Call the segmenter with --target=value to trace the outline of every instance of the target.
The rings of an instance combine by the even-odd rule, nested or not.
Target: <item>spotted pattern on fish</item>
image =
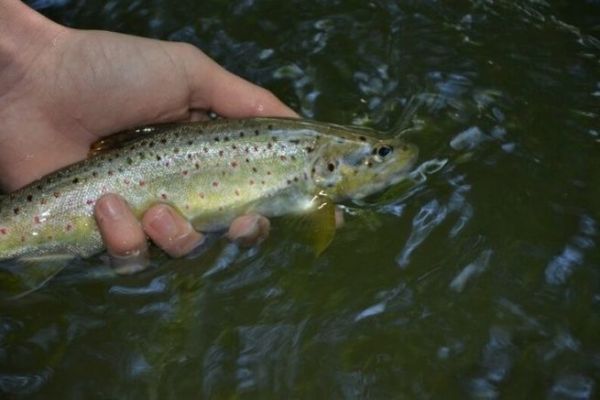
[[[86,256],[101,251],[103,246],[93,215],[96,199],[106,193],[118,193],[125,197],[138,218],[154,203],[167,203],[176,208],[200,230],[209,231],[226,227],[234,217],[243,213],[255,212],[270,216],[306,211],[315,195],[324,193],[335,200],[347,197],[361,197],[399,180],[413,164],[417,149],[394,138],[386,140],[360,129],[293,119],[260,118],[245,120],[224,120],[173,125],[138,130],[143,133],[114,149],[109,149],[86,160],[60,170],[0,199],[0,259],[57,252]],[[373,150],[381,146],[392,146],[392,142],[399,157],[385,169],[366,171],[376,162]]]

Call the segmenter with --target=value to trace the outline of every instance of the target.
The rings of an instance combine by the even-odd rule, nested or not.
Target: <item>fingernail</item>
[[[183,233],[181,227],[178,225],[174,215],[173,215],[168,207],[164,206],[159,206],[160,208],[152,214],[152,218],[149,222],[149,226],[156,232],[161,232],[165,235],[171,240],[179,236]]]
[[[145,269],[149,263],[149,258],[148,253],[146,249],[142,250],[135,251],[123,256],[120,256],[112,254],[110,256],[111,264],[113,269],[117,274],[124,275],[128,275],[136,273]]]
[[[257,235],[259,227],[258,222],[259,216],[248,216],[244,222],[240,227],[235,238],[237,240],[243,240],[255,237]]]
[[[97,204],[97,212],[99,212],[101,216],[107,219],[114,220],[119,220],[124,216],[127,211],[127,207],[121,198],[117,196],[111,195],[105,195]]]

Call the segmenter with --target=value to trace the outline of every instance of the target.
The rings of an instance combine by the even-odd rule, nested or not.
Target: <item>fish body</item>
[[[172,126],[142,129],[143,133],[117,147],[103,152],[51,174],[17,191],[3,197],[0,201],[0,260],[48,254],[67,254],[85,257],[103,250],[103,244],[94,219],[95,201],[105,193],[118,193],[124,197],[138,218],[155,203],[171,204],[200,231],[212,231],[224,228],[237,216],[246,213],[258,213],[269,216],[308,212],[318,206],[325,199],[335,202],[350,198],[363,197],[401,180],[413,165],[417,154],[416,147],[397,138],[384,139],[367,130],[302,120],[271,118],[243,119],[177,124]]]

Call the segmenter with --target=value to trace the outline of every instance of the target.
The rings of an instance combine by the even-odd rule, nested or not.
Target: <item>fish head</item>
[[[360,199],[384,189],[399,182],[405,178],[415,163],[418,155],[418,149],[416,145],[409,143],[398,137],[386,139],[363,135],[346,135],[345,137],[332,140],[322,147],[312,165],[311,172],[312,180],[320,192],[335,201],[340,201],[350,199]]]

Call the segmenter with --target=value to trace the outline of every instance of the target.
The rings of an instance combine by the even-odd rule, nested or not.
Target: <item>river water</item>
[[[235,73],[267,87],[304,116],[328,122],[363,125],[390,132],[409,127],[406,136],[422,149],[413,187],[395,187],[363,204],[347,204],[346,222],[327,251],[316,259],[300,240],[302,225],[275,218],[271,238],[260,247],[243,250],[218,239],[202,254],[174,261],[157,252],[151,270],[126,278],[102,278],[103,258],[94,258],[51,282],[46,289],[0,308],[0,390],[7,398],[60,399],[317,398],[330,399],[591,399],[600,396],[600,71],[600,3],[596,1],[498,1],[323,0],[278,2],[265,0],[204,1],[36,0],[29,3],[58,22],[74,27],[101,29],[193,43]]]

